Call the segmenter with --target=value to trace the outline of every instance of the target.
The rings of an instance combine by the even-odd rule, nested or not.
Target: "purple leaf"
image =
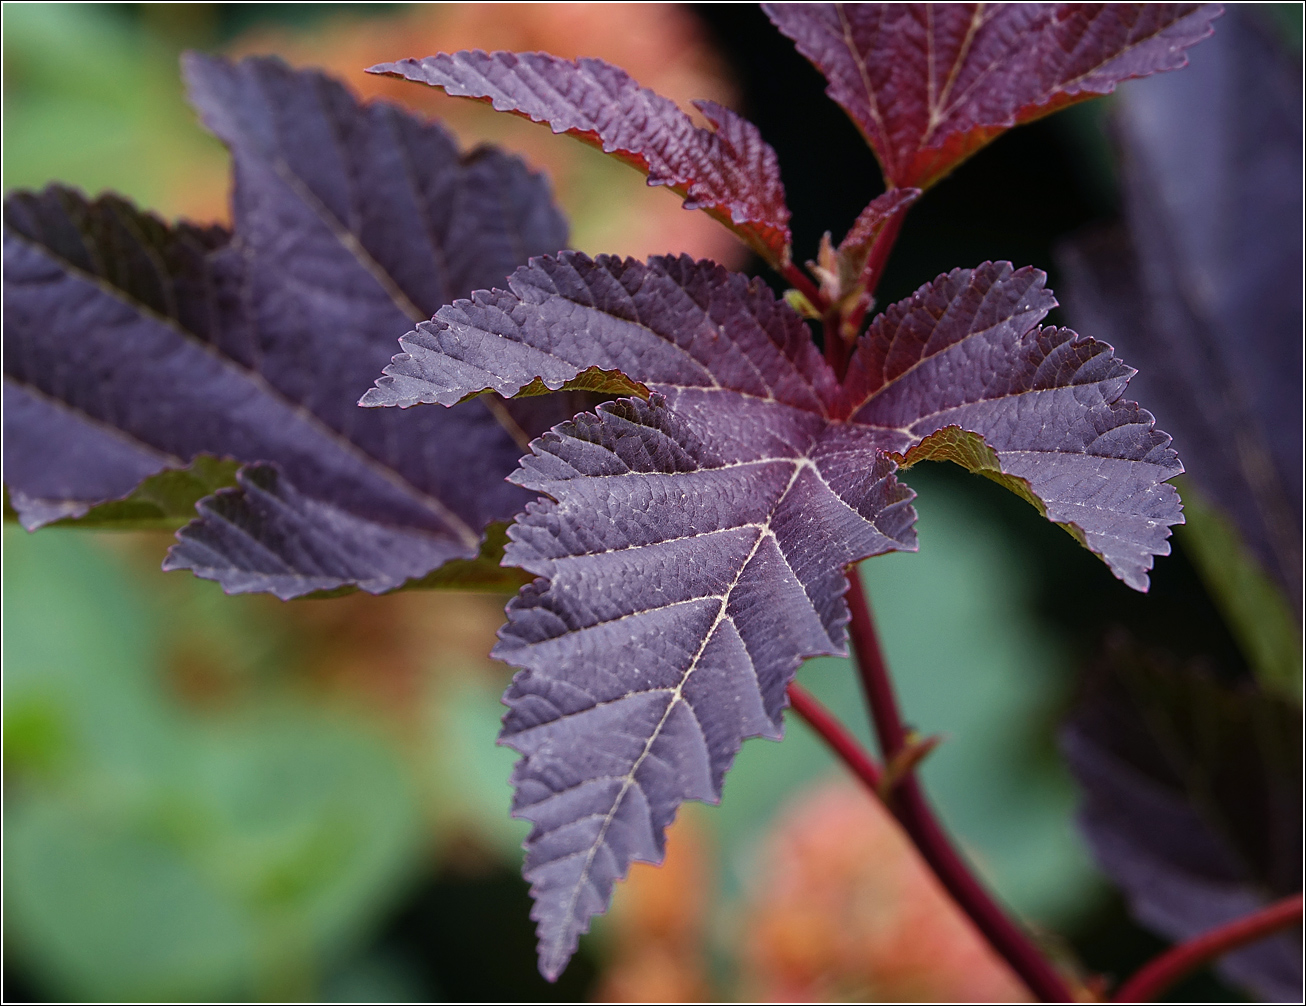
[[[1178,943],[1301,890],[1301,711],[1260,693],[1220,685],[1199,667],[1178,667],[1164,654],[1142,652],[1125,638],[1116,638],[1087,695],[1062,733],[1062,748],[1083,791],[1079,823],[1101,868],[1124,888],[1134,914],[1149,927]],[[1217,968],[1229,979],[1255,989],[1268,1002],[1299,999],[1302,977],[1300,935],[1281,934],[1224,958]]]
[[[487,101],[496,109],[548,124],[555,133],[567,133],[647,173],[649,185],[666,185],[685,199],[686,209],[703,209],[730,227],[772,264],[783,267],[790,259],[789,212],[774,150],[764,141],[754,125],[723,106],[705,99],[694,103],[714,129],[698,128],[673,101],[638,85],[624,70],[598,59],[585,58],[569,61],[544,53],[485,52],[473,50],[380,64],[368,72],[391,74],[444,89],[448,94]]]
[[[911,493],[894,480],[892,462],[850,431],[805,422],[780,404],[765,410],[723,391],[714,422],[747,424],[754,447],[747,460],[702,437],[711,434],[666,407],[661,396],[606,405],[546,435],[513,480],[554,500],[532,504],[513,526],[504,559],[542,577],[512,601],[495,655],[523,669],[508,690],[502,741],[523,754],[514,772],[514,815],[533,822],[524,870],[536,901],[541,971],[552,980],[561,972],[594,914],[606,910],[614,880],[625,875],[632,860],[661,861],[665,829],[685,798],[717,802],[725,773],[746,736],[781,737],[786,686],[805,656],[844,653],[843,566],[871,554],[913,546]]]
[[[889,187],[928,187],[1005,130],[1078,101],[1111,92],[1119,81],[1185,66],[1184,50],[1211,34],[1210,23],[1221,12],[1218,5],[1180,4],[770,4],[762,5],[773,22],[829,80],[828,95],[844,108],[875,151]]]
[[[527,495],[505,483],[526,438],[504,404],[483,400],[449,411],[371,413],[356,409],[358,377],[385,365],[397,334],[454,297],[497,283],[532,254],[558,249],[567,235],[544,182],[513,159],[488,149],[462,156],[443,131],[382,103],[361,107],[338,83],[261,58],[237,64],[191,55],[185,68],[196,107],[233,151],[235,237],[218,228],[170,227],[111,196],[91,203],[67,189],[16,195],[5,202],[5,476],[15,508],[29,528],[128,496],[147,476],[188,466],[201,454],[276,465],[275,491],[262,486],[273,470],[246,473],[242,486],[205,506],[167,562],[220,580],[228,590],[272,590],[283,597],[355,583],[373,591],[391,589],[450,560],[476,557],[485,525],[518,512]],[[279,520],[259,519],[275,498]],[[369,550],[344,537],[369,540]]]
[[[1213,40],[1196,51],[1190,69],[1123,92],[1115,104],[1115,132],[1121,146],[1129,232],[1117,228],[1084,236],[1063,249],[1068,312],[1081,328],[1102,332],[1143,368],[1139,390],[1178,438],[1193,482],[1235,520],[1245,542],[1290,598],[1301,599],[1301,566],[1302,140],[1301,68],[1247,12],[1233,8]]]
[[[1037,325],[1056,303],[1040,270],[987,263],[973,270],[954,270],[878,316],[859,343],[849,365],[840,408],[852,421],[877,429],[881,445],[910,463],[935,458],[954,460],[1015,490],[1107,562],[1115,575],[1137,590],[1146,590],[1154,555],[1169,554],[1169,526],[1182,521],[1178,494],[1166,481],[1183,471],[1168,435],[1155,429],[1152,415],[1121,396],[1134,370],[1115,357],[1110,346],[1067,330]]]
[[[453,403],[488,386],[504,394],[564,385],[591,367],[624,374],[650,395],[602,407],[537,439],[514,482],[551,498],[531,505],[510,529],[505,560],[541,577],[513,601],[495,654],[523,669],[508,692],[503,741],[520,751],[515,812],[536,824],[526,846],[545,975],[557,974],[633,859],[660,861],[664,829],[684,799],[716,800],[725,771],[744,737],[778,735],[785,688],[803,657],[844,652],[846,566],[867,556],[915,546],[911,492],[895,480],[896,462],[944,456],[1006,483],[1069,527],[1132,585],[1143,590],[1153,554],[1167,551],[1167,526],[1180,520],[1177,496],[1161,481],[1182,469],[1146,413],[1119,398],[1131,373],[1104,345],[1037,324],[1054,302],[1038,271],[991,264],[941,277],[876,320],[859,347],[847,381],[840,386],[798,316],[761,283],[685,256],[637,261],[570,253],[536,259],[510,277],[508,288],[450,304],[412,334],[364,404]]]

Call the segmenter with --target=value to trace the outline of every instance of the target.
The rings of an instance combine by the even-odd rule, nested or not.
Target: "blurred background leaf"
[[[1129,388],[1153,411],[1184,459],[1188,523],[1179,530],[1253,666],[1265,685],[1301,701],[1300,619],[1302,508],[1301,298],[1302,110],[1300,61],[1280,40],[1268,11],[1237,6],[1226,11],[1213,38],[1192,52],[1189,68],[1137,88],[1122,89],[1110,115],[1125,203],[1124,221],[1091,229],[1062,246],[1060,260],[1067,274],[1066,301],[1072,322],[1107,338],[1141,371]]]
[[[1111,639],[1061,742],[1085,796],[1080,820],[1098,862],[1124,889],[1137,917],[1173,940],[1188,939],[1301,890],[1301,715],[1295,705],[1251,688],[1223,685],[1201,664],[1181,666],[1162,650],[1142,650],[1123,632]],[[1292,1001],[1302,983],[1300,932],[1288,931],[1231,954],[1217,964],[1220,971],[1270,1002]]]

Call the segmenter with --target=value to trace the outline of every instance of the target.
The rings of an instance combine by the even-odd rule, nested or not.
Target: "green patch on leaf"
[[[239,463],[234,460],[201,454],[186,468],[164,470],[144,480],[125,498],[108,502],[94,507],[81,517],[61,519],[53,524],[119,530],[171,530],[179,528],[196,517],[195,503],[221,488],[234,487]],[[10,502],[7,488],[4,500],[4,518],[6,522],[17,521],[18,517]]]
[[[75,523],[84,527],[101,527],[117,529],[172,529],[180,527],[195,517],[195,503],[221,488],[235,487],[239,462],[229,458],[220,458],[201,454],[185,469],[168,469],[146,479],[128,497],[96,506],[80,518],[62,520],[59,524]]]
[[[999,484],[1032,505],[1043,517],[1048,518],[1046,507],[1033,492],[1027,480],[1004,472],[997,454],[979,434],[964,430],[956,426],[950,426],[939,430],[927,437],[904,455],[893,454],[903,471],[922,461],[950,461]],[[1084,547],[1089,547],[1082,530],[1072,523],[1053,521]]]
[[[403,589],[447,589],[473,592],[515,594],[520,588],[534,579],[532,575],[514,567],[500,566],[507,540],[507,522],[494,522],[487,527],[477,558],[451,560],[421,579],[410,581]]]
[[[592,366],[578,374],[557,389],[551,389],[538,377],[515,394],[513,398],[529,397],[552,394],[556,391],[584,391],[615,396],[627,396],[631,395],[647,400],[649,396],[649,390],[645,385],[628,377],[618,370],[603,370],[596,366]]]
[[[1032,492],[1027,480],[1003,472],[997,453],[977,433],[966,431],[956,426],[948,426],[928,436],[904,455],[894,455],[903,470],[908,469],[921,461],[950,461],[996,482],[1027,501],[1046,517],[1046,507]]]

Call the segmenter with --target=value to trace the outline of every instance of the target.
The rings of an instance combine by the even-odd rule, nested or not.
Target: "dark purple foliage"
[[[238,279],[224,250],[230,237],[221,227],[168,226],[109,195],[92,204],[70,191],[53,186],[41,194],[17,193],[4,206],[4,473],[11,503],[28,531],[58,519],[83,515],[96,503],[126,496],[144,479],[166,467],[183,467],[203,446],[190,451],[165,439],[144,439],[131,427],[142,426],[175,437],[178,415],[212,435],[220,429],[235,444],[246,438],[239,424],[191,413],[190,388],[222,381],[224,368],[206,349],[228,322]]]
[[[843,566],[867,555],[913,546],[911,492],[896,482],[890,460],[872,455],[855,437],[812,436],[815,425],[779,406],[766,416],[741,397],[716,403],[713,428],[746,425],[753,444],[745,460],[739,441],[703,441],[704,427],[685,420],[657,395],[603,406],[546,435],[513,480],[554,500],[533,504],[512,527],[504,559],[542,577],[513,600],[494,655],[524,669],[509,688],[502,740],[523,754],[514,772],[514,814],[532,821],[525,867],[539,924],[541,970],[553,979],[566,964],[591,916],[607,909],[614,881],[626,874],[632,860],[661,861],[666,829],[684,799],[719,800],[723,778],[745,737],[781,737],[786,686],[804,657],[844,650]]]
[[[352,584],[374,591],[390,590],[453,559],[474,557],[487,523],[511,517],[529,497],[506,482],[526,439],[503,405],[481,400],[452,411],[372,412],[356,409],[359,380],[386,364],[397,335],[451,299],[497,283],[532,254],[555,251],[566,242],[566,225],[551,202],[547,184],[515,159],[485,148],[463,156],[444,131],[382,103],[360,107],[343,87],[316,73],[293,72],[275,60],[225,61],[192,55],[185,63],[191,97],[206,122],[233,150],[235,237],[218,228],[170,227],[111,196],[92,203],[65,189],[12,196],[5,204],[5,476],[12,502],[29,529],[127,495],[148,475],[185,466],[202,453],[264,464],[242,477],[240,487],[205,503],[168,558],[167,568],[190,568],[232,590],[270,590],[283,598]]]
[[[770,3],[762,5],[775,24],[830,81],[827,93],[845,109],[877,155],[888,186],[926,188],[1003,131],[1075,102],[1112,91],[1119,81],[1184,66],[1184,50],[1210,34],[1210,22],[1221,12],[1218,5],[1180,4],[942,4],[904,3],[802,4]]]
[[[567,253],[518,269],[505,291],[483,292],[442,309],[402,341],[404,350],[364,399],[366,405],[451,404],[488,387],[508,397],[523,388],[561,388],[588,368],[620,372],[649,392],[580,417],[537,440],[514,482],[553,498],[530,506],[510,529],[505,560],[541,577],[513,602],[495,654],[523,669],[509,691],[503,740],[525,754],[515,772],[515,812],[536,824],[527,844],[545,974],[557,974],[633,859],[660,861],[664,830],[683,799],[718,799],[722,776],[744,737],[778,736],[785,688],[804,657],[845,652],[844,567],[871,554],[915,547],[910,491],[895,480],[897,462],[946,457],[1005,482],[1068,527],[1131,585],[1144,590],[1153,555],[1168,552],[1168,526],[1182,519],[1169,478],[1182,469],[1148,414],[1120,398],[1131,373],[1103,344],[1037,323],[1055,303],[1039,271],[995,263],[942,276],[878,318],[858,345],[846,381],[840,382],[816,348],[800,318],[759,282],[686,257],[638,261]]]
[[[1084,794],[1079,823],[1100,866],[1123,888],[1139,921],[1177,942],[1233,920],[1301,889],[1301,714],[1297,707],[1253,691],[1222,686],[1200,667],[1178,667],[1162,654],[1141,652],[1126,639],[1114,639],[1091,688],[1062,734],[1062,748]],[[1284,933],[1226,957],[1218,967],[1227,978],[1252,988],[1270,1002],[1296,1001],[1302,982],[1300,937]]]
[[[1190,69],[1120,94],[1114,120],[1121,152],[1128,225],[1085,236],[1064,249],[1068,310],[1081,327],[1102,333],[1143,369],[1137,388],[1179,440],[1193,480],[1234,519],[1255,556],[1298,604],[1301,596],[1302,114],[1300,67],[1249,13],[1230,10],[1215,38],[1194,52]]]
[[[1141,389],[1179,439],[1194,482],[1235,520],[1247,545],[1290,597],[1301,597],[1301,141],[1301,74],[1254,15],[1234,8],[1213,40],[1195,52],[1189,70],[1119,95],[1113,122],[1120,153],[1128,223],[1086,234],[1062,250],[1070,312],[1078,323],[1104,333],[1145,366]],[[1081,823],[1101,866],[1124,890],[1137,918],[1177,942],[1300,890],[1300,713],[1269,698],[1222,689],[1193,669],[1168,667],[1160,657],[1116,646],[1110,683],[1101,685],[1071,723],[1063,744],[1086,795]],[[1227,957],[1220,971],[1271,1001],[1292,1001],[1301,996],[1300,936],[1283,935]]]
[[[1178,493],[1165,481],[1183,470],[1167,435],[1155,429],[1152,415],[1121,395],[1135,371],[1115,357],[1110,346],[1063,328],[1040,328],[1038,322],[1056,303],[1040,271],[1000,263],[951,272],[880,315],[858,343],[844,382],[842,413],[877,430],[879,446],[913,462],[935,457],[956,461],[1019,492],[1106,561],[1115,574],[1135,589],[1146,590],[1154,555],[1168,554],[1169,525],[1182,522]],[[958,431],[982,436],[991,457]]]
[[[705,99],[694,103],[714,128],[698,128],[674,102],[640,86],[623,70],[598,59],[565,60],[545,53],[484,52],[477,49],[383,64],[370,69],[442,88],[449,94],[487,101],[496,109],[548,124],[555,133],[568,133],[646,172],[649,185],[665,185],[684,197],[686,209],[703,208],[734,230],[774,265],[788,264],[790,254],[789,216],[775,152],[761,137],[755,126],[729,109]]]
[[[852,354],[823,357],[801,317],[761,282],[685,256],[637,261],[559,251],[567,232],[542,179],[491,148],[461,155],[444,132],[384,104],[361,106],[337,83],[266,60],[186,59],[192,102],[234,155],[234,231],[166,225],[111,196],[93,203],[62,188],[5,202],[5,481],[27,526],[164,500],[164,488],[199,511],[165,564],[219,580],[228,591],[268,590],[284,598],[357,586],[377,593],[416,579],[483,583],[495,558],[534,577],[511,603],[495,654],[520,669],[507,693],[502,742],[516,749],[514,813],[534,824],[526,846],[544,974],[556,978],[634,860],[660,861],[667,827],[686,798],[713,801],[744,738],[780,737],[788,683],[805,657],[846,652],[846,569],[867,556],[916,547],[912,495],[897,473],[922,460],[951,460],[1009,487],[1103,558],[1116,576],[1141,591],[1181,512],[1170,478],[1183,470],[1166,434],[1124,392],[1133,373],[1106,343],[1040,323],[1056,303],[1039,270],[994,262],[941,275],[860,330],[886,252],[909,205],[931,184],[1005,129],[1138,77],[1181,66],[1220,8],[1195,5],[767,5],[769,15],[819,69],[878,155],[890,190],[869,204],[838,248],[824,241],[814,286],[791,267],[789,217],[775,153],[751,123],[712,102],[697,103],[711,130],[602,60],[466,51],[374,67],[515,113],[604,149],[723,222],[806,292],[795,300]],[[1249,881],[1287,882],[1259,849],[1200,836],[1182,769],[1155,776],[1172,789],[1119,828],[1108,819],[1135,794],[1126,769],[1156,773],[1130,738],[1156,723],[1117,702],[1080,715],[1066,743],[1090,795],[1089,826],[1139,905],[1155,838],[1176,827],[1190,830],[1196,874],[1215,862],[1245,900]],[[1208,753],[1197,711],[1174,727],[1199,765]],[[575,417],[561,391],[624,396]],[[1255,284],[1231,293],[1220,317],[1254,313]],[[1204,697],[1223,716],[1243,730],[1243,705]],[[355,408],[360,379],[383,375]]]

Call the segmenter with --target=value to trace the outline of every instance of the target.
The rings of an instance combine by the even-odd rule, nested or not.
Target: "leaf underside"
[[[473,401],[452,410],[366,412],[356,407],[359,374],[374,374],[392,356],[396,336],[452,299],[497,283],[533,254],[558,250],[567,233],[544,182],[515,159],[485,148],[464,156],[442,130],[384,104],[361,106],[336,82],[265,58],[233,63],[191,55],[185,65],[193,103],[234,155],[234,231],[163,223],[111,195],[92,202],[65,188],[6,199],[4,264],[5,478],[18,517],[31,529],[57,519],[182,522],[200,484],[184,475],[206,454],[253,466],[208,485],[232,487],[205,499],[166,563],[220,581],[228,591],[269,590],[283,598],[348,586],[387,591],[454,560],[474,560],[486,524],[513,516],[529,496],[502,480],[514,468],[525,438],[570,414],[546,407]]]
[[[915,548],[913,494],[896,479],[897,461],[945,455],[1021,490],[1052,519],[1067,524],[1129,584],[1144,590],[1153,555],[1167,552],[1168,525],[1181,521],[1177,495],[1164,481],[1182,469],[1148,414],[1120,397],[1132,372],[1101,343],[1037,323],[1055,303],[1039,271],[992,263],[943,275],[879,317],[858,344],[845,381],[837,381],[798,316],[759,282],[686,257],[627,260],[570,253],[533,260],[500,289],[449,305],[419,326],[363,403],[371,406],[452,403],[488,385],[506,397],[531,386],[561,387],[589,367],[620,372],[649,390],[650,398],[622,399],[564,424],[537,440],[512,481],[549,498],[530,504],[510,529],[504,560],[540,577],[510,604],[496,655],[522,669],[509,689],[502,741],[524,754],[516,767],[514,813],[533,821],[525,867],[535,895],[542,971],[555,977],[633,860],[661,860],[664,829],[684,799],[716,800],[725,771],[746,736],[779,736],[786,686],[804,657],[845,652],[845,567],[871,554]]]
[[[830,82],[826,93],[844,108],[875,151],[889,187],[928,187],[1001,132],[1072,103],[1112,91],[1119,81],[1185,66],[1184,50],[1209,35],[1221,7],[1213,4],[947,4],[895,3],[819,4],[763,3],[767,15]]]
[[[572,136],[622,160],[646,174],[650,185],[665,185],[684,197],[686,209],[704,209],[730,227],[775,266],[787,264],[790,257],[789,211],[780,177],[777,156],[754,125],[718,103],[704,100],[694,103],[714,128],[698,128],[674,102],[640,86],[624,70],[598,59],[565,60],[545,53],[486,52],[473,50],[380,64],[368,72],[388,74],[442,88],[447,94],[476,99]]]
[[[1221,685],[1201,667],[1182,667],[1164,653],[1145,652],[1126,638],[1116,638],[1061,738],[1061,747],[1084,794],[1078,821],[1098,864],[1126,893],[1132,912],[1143,924],[1178,943],[1301,890],[1301,715],[1295,706],[1248,689]],[[1227,979],[1252,988],[1268,1002],[1293,1002],[1300,994],[1302,975],[1300,934],[1282,933],[1224,957],[1217,967]]]
[[[863,265],[875,240],[888,222],[908,208],[923,194],[917,189],[892,189],[876,197],[864,208],[838,247],[839,254]]]

